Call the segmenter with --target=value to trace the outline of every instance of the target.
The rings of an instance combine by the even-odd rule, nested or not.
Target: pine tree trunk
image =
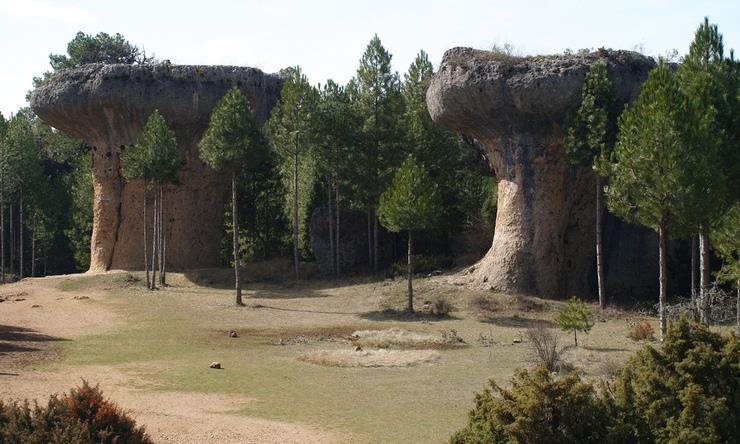
[[[299,242],[298,207],[298,166],[299,160],[297,150],[294,156],[293,185],[293,242],[294,264],[294,271],[296,280],[300,279],[298,242]]]
[[[336,243],[335,241],[336,253],[335,255],[336,259],[336,267],[335,271],[337,280],[340,278],[340,203],[339,188],[337,185],[336,190],[336,227]]]
[[[668,283],[667,254],[667,235],[665,227],[662,223],[659,227],[659,312],[660,334],[660,342],[664,340],[666,333],[666,327],[667,323],[666,316],[667,287]]]
[[[164,287],[166,284],[166,232],[167,224],[165,207],[164,190],[164,186],[160,186],[160,226],[161,258],[161,269],[160,273],[161,283]]]
[[[5,278],[5,217],[4,196],[0,192],[0,273],[2,282],[4,285],[6,281]]]
[[[576,347],[578,347],[577,336],[577,330],[574,330],[574,343]]]
[[[157,184],[157,188],[156,190],[158,201],[157,233],[158,251],[158,263],[157,263],[159,274],[159,280],[160,288],[164,286],[162,273],[163,265],[163,259],[162,236],[162,199],[161,184]]]
[[[697,267],[697,250],[696,245],[697,241],[695,233],[690,236],[691,248],[691,274],[690,272],[691,280],[691,297],[692,307],[696,308],[697,282],[697,275],[696,271]]]
[[[156,187],[154,193],[153,215],[152,232],[152,254],[151,267],[152,273],[151,280],[151,288],[152,290],[156,289],[156,278],[157,244],[158,202],[158,196],[157,198]]]
[[[9,227],[10,253],[9,270],[11,275],[13,274],[14,270],[15,252],[15,248],[16,244],[15,243],[14,226],[13,219],[14,221],[13,204],[12,200],[9,207]]]
[[[24,226],[23,217],[23,192],[21,187],[19,194],[19,256],[19,278],[22,280],[24,277],[24,253],[23,230]]]
[[[239,273],[240,264],[238,240],[238,234],[239,230],[237,210],[237,195],[236,176],[236,172],[232,172],[232,215],[233,249],[234,265],[235,281],[236,303],[239,306],[244,305],[242,301],[242,292]]]
[[[372,212],[371,207],[368,201],[367,214],[367,229],[368,251],[368,269],[372,269],[373,261],[372,225]]]
[[[32,248],[31,255],[32,253],[31,260],[31,277],[35,277],[35,270],[36,254],[35,237],[37,225],[34,220],[33,227],[31,230],[31,244]]]
[[[707,230],[705,225],[701,225],[699,235],[699,256],[700,262],[699,266],[700,270],[700,304],[701,306],[700,313],[701,323],[709,324],[708,313],[709,306],[708,291],[710,287],[710,266],[709,262],[710,258],[709,253],[709,240]]]
[[[408,249],[407,253],[408,273],[408,300],[406,309],[409,313],[414,311],[413,302],[413,259],[412,236],[412,232],[410,229],[408,232]]]
[[[148,253],[147,230],[147,195],[146,182],[143,185],[143,243],[144,259],[144,263],[146,278],[146,288],[149,289],[151,288],[150,274],[148,262]]]
[[[335,255],[334,234],[334,223],[332,201],[332,192],[331,185],[328,185],[328,221],[330,248],[329,252],[330,258],[330,266],[332,274],[334,274],[336,269]]]
[[[597,173],[596,178],[596,252],[599,305],[601,309],[606,309],[605,279],[604,274],[603,250],[602,229],[603,199],[603,192],[601,184],[601,178]]]
[[[378,264],[379,254],[378,250],[379,246],[378,241],[378,219],[377,215],[373,209],[373,246],[374,250],[373,255],[373,270],[376,274],[378,271]]]

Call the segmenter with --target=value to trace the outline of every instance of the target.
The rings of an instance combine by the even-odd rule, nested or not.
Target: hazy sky
[[[526,54],[560,53],[567,48],[604,47],[631,49],[638,47],[650,55],[662,54],[674,48],[685,52],[696,28],[705,15],[718,24],[727,48],[740,48],[740,1],[599,0],[509,1],[438,0],[290,1],[271,0],[253,1],[200,0],[196,1],[116,0],[0,0],[0,47],[3,51],[0,66],[0,112],[7,116],[25,104],[24,93],[31,88],[31,78],[49,69],[48,53],[63,53],[77,31],[119,33],[148,52],[177,64],[228,64],[254,66],[270,73],[291,65],[301,65],[313,83],[324,82],[328,77],[344,83],[354,75],[362,52],[374,33],[378,33],[386,48],[394,55],[393,64],[395,71],[404,72],[420,49],[427,50],[436,67],[446,49],[456,46],[488,48],[495,44],[510,43]]]

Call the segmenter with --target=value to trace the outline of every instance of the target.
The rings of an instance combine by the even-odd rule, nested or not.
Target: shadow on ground
[[[515,316],[497,317],[486,318],[480,322],[491,324],[502,327],[517,328],[532,328],[541,325],[550,328],[554,327],[554,323],[548,320],[527,318],[514,315]]]
[[[427,322],[436,322],[452,320],[459,320],[460,318],[448,315],[444,316],[436,316],[417,311],[412,313],[403,310],[385,309],[387,310],[373,311],[360,314],[360,318],[367,320],[382,322],[387,321],[414,322],[424,321]]]
[[[35,353],[42,353],[47,352],[50,348],[52,343],[65,340],[65,339],[43,334],[29,328],[0,324],[0,364],[6,363],[15,363],[28,361],[31,356],[36,356]]]

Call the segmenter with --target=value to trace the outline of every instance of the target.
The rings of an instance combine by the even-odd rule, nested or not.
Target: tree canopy
[[[79,31],[74,38],[67,44],[67,54],[49,54],[50,64],[54,70],[77,67],[88,63],[123,64],[147,64],[156,62],[155,58],[147,56],[144,50],[126,40],[124,36],[119,33],[112,35],[103,32],[93,35]]]
[[[417,230],[433,228],[437,222],[441,204],[436,185],[423,166],[418,164],[412,156],[408,156],[398,169],[388,189],[382,194],[378,213],[381,221],[390,231],[397,232],[404,230]]]

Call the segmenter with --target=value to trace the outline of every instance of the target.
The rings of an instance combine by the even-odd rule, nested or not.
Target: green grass
[[[312,424],[324,429],[354,433],[369,442],[441,443],[465,423],[475,393],[481,390],[491,377],[505,384],[517,366],[528,365],[529,350],[526,344],[512,344],[514,338],[522,335],[530,317],[553,318],[553,312],[515,315],[504,311],[494,314],[494,319],[479,319],[474,312],[456,311],[453,318],[437,321],[368,317],[385,306],[403,305],[403,282],[369,282],[333,288],[323,283],[264,288],[259,283],[248,286],[245,301],[265,308],[239,308],[232,306],[232,291],[197,286],[184,277],[172,275],[173,287],[156,292],[145,292],[140,283],[132,287],[126,274],[102,276],[88,276],[62,281],[59,288],[72,292],[100,291],[105,295],[97,301],[124,316],[127,324],[111,333],[90,335],[63,344],[65,360],[54,365],[57,369],[86,365],[112,366],[133,376],[147,389],[171,391],[234,394],[256,399],[236,414]],[[402,368],[346,368],[324,367],[297,360],[301,355],[314,350],[352,345],[332,342],[279,346],[277,340],[297,335],[342,336],[355,330],[394,328],[438,334],[442,329],[455,329],[470,346],[460,349],[440,350],[442,357],[434,363]],[[575,352],[572,359],[595,369],[605,357],[623,360],[636,345],[624,337],[628,329],[624,321],[610,320],[596,325],[592,334],[583,337],[584,348]],[[431,280],[418,280],[419,301],[442,294],[463,311],[477,294],[458,287],[433,285]],[[484,348],[478,341],[480,334],[492,335],[499,344]],[[211,361],[219,361],[225,369],[218,371],[207,368]],[[240,332],[240,338],[228,338],[230,328]]]

